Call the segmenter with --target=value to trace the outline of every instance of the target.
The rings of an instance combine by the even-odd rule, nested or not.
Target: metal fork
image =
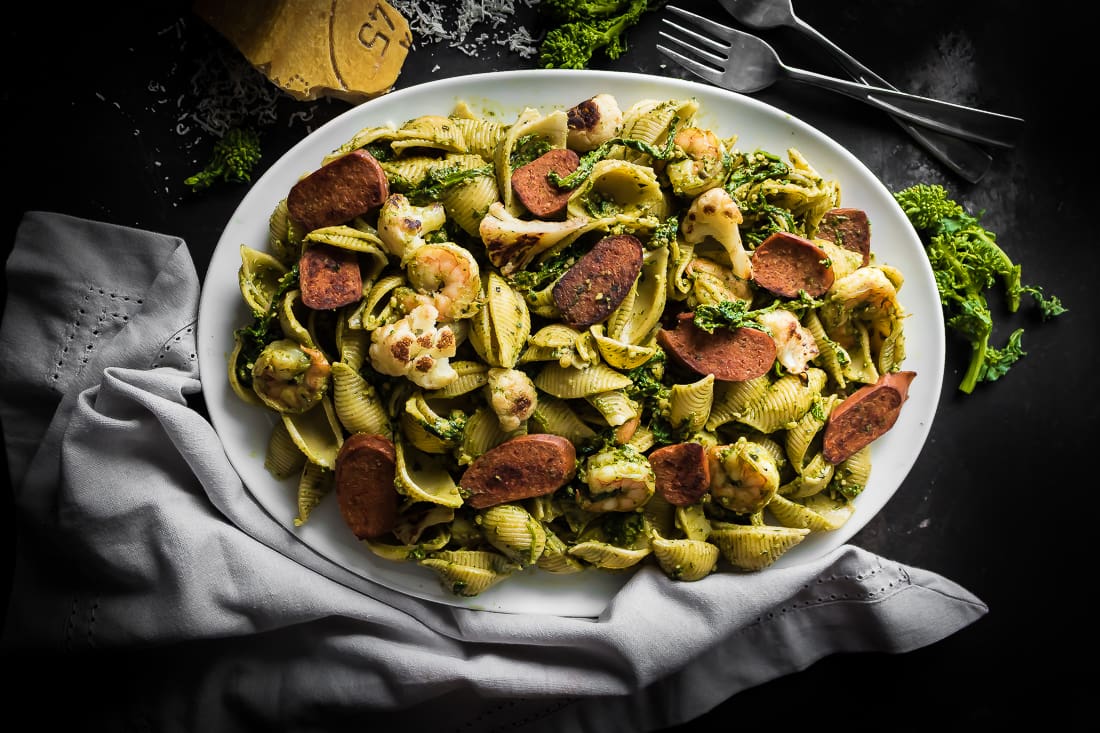
[[[895,89],[891,84],[834,43],[815,28],[798,17],[794,10],[792,0],[719,0],[727,12],[743,26],[760,30],[784,27],[794,29],[826,50],[851,77],[865,84]],[[914,125],[901,118],[893,117],[896,123],[934,157],[968,182],[976,183],[982,179],[991,166],[992,156],[986,149],[965,140]]]
[[[669,11],[692,23],[705,33],[680,26],[664,17],[663,22],[692,41],[661,31],[660,35],[694,56],[690,57],[659,44],[657,49],[670,59],[715,85],[741,93],[752,93],[765,88],[782,78],[835,91],[922,126],[976,142],[1006,148],[1013,147],[1022,127],[1022,119],[880,87],[875,87],[823,75],[785,65],[771,46],[759,38],[673,6],[667,6]]]

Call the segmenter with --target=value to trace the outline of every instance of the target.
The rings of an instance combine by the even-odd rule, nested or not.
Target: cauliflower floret
[[[690,206],[681,228],[685,241],[692,244],[699,244],[709,236],[718,242],[725,250],[730,260],[731,268],[736,276],[744,280],[751,279],[751,259],[742,242],[738,225],[743,221],[743,217],[736,203],[724,188],[715,187],[699,195]]]
[[[456,355],[457,341],[455,335],[449,326],[437,327],[438,311],[431,305],[425,304],[417,307],[403,318],[391,324],[382,326],[373,331],[369,355],[372,366],[379,372],[392,376],[403,376],[424,389],[434,390],[445,387],[457,378],[457,372],[450,366],[449,359]]]
[[[624,120],[623,114],[615,97],[606,93],[600,93],[576,105],[567,111],[569,128],[568,137],[568,147],[579,152],[588,152],[618,135],[622,128]]]
[[[415,206],[403,194],[395,193],[387,198],[379,212],[377,224],[378,234],[387,250],[393,256],[404,259],[419,246],[423,244],[425,235],[442,227],[447,219],[443,204],[437,201],[423,207]]]
[[[489,259],[506,277],[526,266],[537,255],[562,241],[570,235],[579,232],[586,226],[592,226],[589,218],[571,218],[563,221],[523,220],[509,213],[503,203],[499,201],[491,204],[480,225],[479,234],[485,245]]]
[[[515,431],[533,414],[537,406],[537,395],[535,385],[528,375],[516,369],[498,368],[491,368],[488,373],[488,389],[490,405],[498,417],[502,429],[507,432]]]
[[[769,332],[776,344],[778,360],[790,374],[801,374],[806,372],[809,362],[819,354],[819,349],[811,332],[801,325],[795,314],[788,310],[778,309],[761,315],[757,319]]]

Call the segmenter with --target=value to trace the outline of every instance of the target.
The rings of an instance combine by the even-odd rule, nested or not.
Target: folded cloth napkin
[[[338,730],[389,721],[441,731],[648,731],[692,720],[738,691],[805,668],[830,653],[860,651],[905,652],[938,641],[984,616],[988,608],[968,591],[936,573],[900,564],[847,544],[812,563],[755,574],[722,573],[696,583],[673,582],[656,569],[636,573],[597,619],[482,612],[413,598],[363,579],[311,551],[249,498],[208,421],[192,405],[200,393],[194,338],[200,284],[186,245],[180,238],[47,212],[28,212],[20,225],[7,267],[8,298],[0,331],[0,406],[18,524],[18,556],[2,645],[5,654],[42,655],[94,671],[98,660],[129,653],[145,662],[114,672],[104,703],[121,726],[128,722],[159,730]]]

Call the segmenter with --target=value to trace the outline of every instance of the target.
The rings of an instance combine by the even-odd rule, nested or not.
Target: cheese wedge
[[[356,104],[388,92],[398,77],[412,43],[412,37],[407,20],[385,0],[235,0],[195,0],[193,7],[195,13],[227,39],[267,78],[295,98],[303,101],[332,97]]]

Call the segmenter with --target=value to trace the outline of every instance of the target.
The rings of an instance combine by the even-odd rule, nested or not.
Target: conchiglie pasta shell
[[[333,401],[338,420],[349,433],[359,432],[382,435],[389,435],[391,431],[389,417],[385,408],[375,389],[359,373],[343,362],[333,362],[332,367],[333,391]]]
[[[851,502],[841,499],[835,499],[826,493],[822,492],[804,500],[805,506],[822,517],[831,529],[837,529],[850,519],[855,510],[855,506]]]
[[[417,561],[423,558],[426,554],[443,549],[451,539],[451,533],[446,526],[437,525],[428,529],[428,537],[413,545],[400,544],[396,545],[375,540],[363,540],[363,542],[373,554],[381,558],[397,562]]]
[[[390,147],[398,154],[409,148],[432,148],[454,153],[467,153],[467,146],[460,126],[451,118],[438,115],[422,115],[408,121],[393,134],[394,140]]]
[[[331,470],[335,468],[336,456],[343,442],[343,435],[341,426],[330,397],[326,395],[321,399],[320,404],[302,413],[280,415],[291,438],[310,462]]]
[[[590,332],[595,340],[599,352],[603,359],[612,367],[616,369],[628,370],[640,367],[651,359],[657,351],[655,347],[647,345],[637,345],[615,340],[604,335],[603,324],[596,324],[590,327]]]
[[[334,485],[334,472],[307,461],[303,467],[297,489],[297,500],[298,514],[294,521],[294,526],[300,526],[306,522],[312,512],[331,491]]]
[[[569,218],[580,218],[589,216],[586,201],[594,197],[601,201],[612,201],[623,216],[651,216],[662,220],[668,216],[670,209],[669,202],[652,168],[622,160],[604,159],[596,163],[588,177],[570,196],[566,211]]]
[[[438,574],[444,587],[456,595],[466,597],[476,596],[510,576],[518,567],[510,562],[503,556],[494,552],[470,550],[438,551],[430,557],[420,561],[420,565],[430,568]]]
[[[570,574],[580,572],[586,568],[584,564],[568,554],[568,546],[555,534],[547,528],[546,533],[546,542],[544,550],[537,560],[536,564],[539,569],[555,574]]]
[[[499,419],[493,411],[488,408],[480,407],[471,415],[466,424],[462,444],[457,456],[458,463],[465,466],[489,450],[503,443],[510,437],[508,433],[501,429]]]
[[[228,380],[232,390],[239,398],[248,404],[264,407],[264,405],[250,385],[242,384],[238,377],[237,366],[242,357],[242,344],[239,335],[234,334],[234,346],[228,361]]]
[[[489,543],[511,560],[522,566],[533,565],[539,558],[545,549],[547,537],[543,526],[522,507],[517,504],[500,504],[480,512],[475,520]]]
[[[642,549],[627,549],[596,540],[589,540],[570,546],[568,553],[579,558],[592,565],[604,569],[613,570],[631,567],[637,564],[651,553],[652,549],[648,546]]]
[[[639,416],[638,406],[620,390],[614,390],[593,395],[583,398],[600,413],[609,426],[617,427]]]
[[[642,507],[642,511],[647,523],[659,537],[672,537],[675,531],[675,523],[676,507],[669,503],[661,492],[656,491]]]
[[[301,301],[301,291],[296,289],[286,293],[281,303],[278,304],[278,320],[285,337],[295,341],[304,346],[315,348],[317,347],[308,327],[302,321],[302,316],[308,316],[308,311]]]
[[[767,374],[750,380],[738,382],[723,382],[716,386],[714,403],[706,423],[705,428],[712,431],[725,424],[739,419],[752,404],[762,399],[771,383],[769,378]]]
[[[460,396],[478,389],[488,383],[488,365],[480,362],[468,360],[453,360],[449,363],[458,376],[450,383],[444,387],[430,392],[430,396],[434,398],[451,398]]]
[[[629,377],[600,363],[584,369],[564,368],[557,364],[551,363],[544,367],[535,378],[535,385],[543,391],[553,396],[563,399],[581,398],[605,392],[624,389],[632,384]]]
[[[809,310],[803,319],[803,326],[810,332],[819,348],[819,364],[828,375],[842,390],[848,383],[844,371],[851,358],[846,349],[827,335],[824,325],[815,311]]]
[[[479,234],[480,224],[492,204],[500,199],[496,178],[491,175],[479,175],[445,189],[440,200],[448,216],[468,234],[475,237]]]
[[[406,283],[403,275],[390,275],[381,278],[374,282],[365,296],[356,309],[348,317],[348,324],[350,328],[372,331],[390,320],[395,314],[392,300],[393,292]]]
[[[536,408],[530,419],[534,422],[540,432],[558,435],[566,438],[575,444],[580,444],[595,437],[595,431],[579,418],[573,410],[565,401],[546,394],[539,394]]]
[[[862,493],[869,480],[871,472],[871,446],[868,445],[836,466],[829,486],[830,490],[836,491],[850,500]]]
[[[335,337],[339,360],[355,371],[361,369],[368,354],[370,342],[369,334],[360,329],[353,329],[348,325],[348,320],[345,316],[338,321]]]
[[[709,418],[714,398],[714,375],[710,374],[692,383],[686,384],[675,384],[670,388],[669,399],[670,421],[673,427],[682,429],[690,435],[703,429]]]
[[[824,490],[829,484],[835,472],[835,467],[824,460],[823,454],[817,451],[793,480],[779,489],[779,493],[791,499],[798,499],[814,495]]]
[[[379,140],[392,137],[395,132],[395,128],[389,125],[383,126],[373,126],[362,128],[350,139],[322,159],[322,164],[326,164],[339,157],[353,150],[359,149]]]
[[[698,102],[691,99],[680,100],[672,99],[659,101],[645,100],[637,103],[627,110],[624,116],[622,137],[637,139],[655,145],[665,141],[672,129],[674,120],[680,127],[693,120],[698,110]],[[645,154],[634,153],[640,157]]]
[[[698,580],[708,575],[715,570],[720,554],[718,547],[705,541],[689,539],[665,539],[657,537],[652,539],[652,551],[659,565],[670,578],[689,582]]]
[[[492,366],[512,368],[516,365],[530,335],[531,327],[530,313],[522,296],[510,287],[506,280],[495,272],[490,272],[485,280],[484,305],[471,319],[470,341],[479,355]]]
[[[812,404],[810,409],[787,430],[785,442],[785,453],[795,471],[801,473],[806,461],[806,456],[812,442],[824,426],[827,418],[833,408],[840,399],[835,395],[829,395],[822,398],[815,398],[816,407]]]
[[[749,406],[739,421],[756,429],[762,433],[768,434],[787,427],[800,418],[811,406],[815,396],[820,394],[827,378],[823,370],[811,367],[806,373],[806,382],[798,375],[785,375],[771,384],[763,396]]]
[[[701,504],[693,504],[685,506],[676,506],[675,511],[675,521],[678,528],[686,539],[706,541],[712,531],[712,527]]]
[[[506,133],[506,126],[496,121],[478,118],[452,117],[453,122],[462,133],[466,143],[467,151],[487,159],[492,157],[498,145]]]
[[[246,246],[240,245],[241,264],[238,270],[238,280],[242,297],[255,317],[268,312],[279,286],[279,280],[289,271],[280,261],[270,254]]]
[[[708,541],[717,545],[726,561],[740,570],[755,571],[763,569],[771,565],[790,549],[798,544],[811,532],[806,528],[798,528],[748,525],[731,525],[723,523],[712,531]]]
[[[284,265],[288,268],[299,259],[301,252],[301,246],[302,236],[298,226],[294,224],[289,215],[286,199],[284,198],[278,202],[269,217],[269,247],[274,256]]]
[[[291,437],[284,421],[280,420],[274,423],[268,441],[264,464],[265,468],[277,479],[284,480],[301,473],[303,467],[306,462],[306,457],[294,442]]]
[[[413,501],[427,502],[454,508],[461,506],[463,502],[456,483],[447,471],[436,458],[405,444],[402,440],[395,441],[396,461],[395,486],[400,493]]]

